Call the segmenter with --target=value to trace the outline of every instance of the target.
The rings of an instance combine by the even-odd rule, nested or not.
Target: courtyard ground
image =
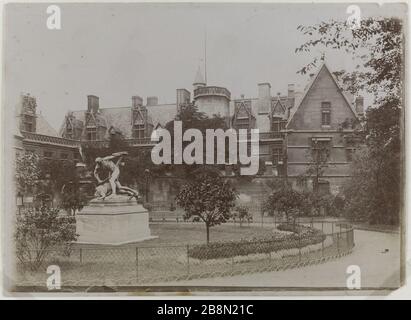
[[[340,290],[347,290],[346,285],[347,275],[346,271],[348,266],[353,265],[359,265],[361,272],[361,288],[369,290],[380,289],[394,289],[400,287],[400,235],[397,233],[389,233],[359,230],[355,230],[354,236],[355,242],[355,246],[354,251],[350,254],[341,258],[321,264],[309,266],[301,268],[282,271],[269,272],[220,278],[194,280],[162,283],[156,285],[177,286],[192,286],[200,288],[212,286],[238,288],[257,287],[269,289],[274,287],[279,288],[292,288],[296,289],[301,288],[317,290],[326,288]]]

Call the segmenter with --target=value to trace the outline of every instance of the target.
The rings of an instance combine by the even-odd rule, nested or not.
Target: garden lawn
[[[121,247],[133,246],[132,247],[168,246],[194,244],[202,244],[206,243],[206,231],[204,223],[152,223],[150,225],[151,235],[159,237],[157,238],[135,243],[126,244]],[[249,226],[245,222],[241,228],[239,224],[227,223],[210,228],[210,242],[229,241],[245,239],[249,239],[255,237],[261,238],[274,234],[273,226],[267,226],[263,227],[259,226]],[[102,248],[106,246],[96,245],[91,246],[87,245],[76,245],[76,247],[83,247]],[[275,232],[280,232],[282,231],[275,230]]]

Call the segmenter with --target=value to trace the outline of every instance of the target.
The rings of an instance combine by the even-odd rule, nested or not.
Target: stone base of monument
[[[94,199],[76,215],[76,232],[79,236],[76,243],[87,244],[112,245],[118,245],[142,241],[158,237],[152,236],[149,227],[149,218],[148,211],[142,205],[137,203],[136,200],[123,195],[116,195],[102,200]]]

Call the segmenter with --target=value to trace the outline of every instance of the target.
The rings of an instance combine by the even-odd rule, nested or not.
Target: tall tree
[[[166,124],[166,129],[170,132],[172,139],[171,150],[174,150],[174,121],[181,121],[182,123],[182,133],[189,129],[197,129],[201,131],[203,137],[206,138],[206,129],[228,129],[227,124],[225,119],[219,115],[213,115],[212,117],[208,117],[204,112],[199,111],[197,107],[193,104],[185,104],[187,105],[182,105],[175,119],[176,120],[171,121]],[[205,165],[197,164],[188,165],[184,163],[182,164],[172,165],[168,167],[175,175],[180,177],[189,178],[201,167],[205,167]],[[182,150],[176,150],[172,153],[172,157],[174,156],[174,152],[183,152],[184,149],[190,142],[185,141],[182,145],[183,146]],[[217,158],[217,150],[215,144],[215,147],[214,153]],[[203,154],[203,163],[205,163],[205,151]],[[226,155],[228,154],[227,149],[228,143],[226,140]],[[204,149],[206,144],[204,139],[203,144]]]

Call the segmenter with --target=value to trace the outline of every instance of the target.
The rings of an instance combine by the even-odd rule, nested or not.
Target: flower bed
[[[284,234],[274,233],[272,236],[263,238],[255,238],[246,240],[223,242],[217,242],[204,245],[198,245],[190,247],[188,251],[188,257],[201,260],[218,259],[240,256],[246,256],[251,254],[268,253],[297,248],[301,248],[310,245],[320,243],[325,240],[325,235],[319,230],[305,226],[301,226],[288,224],[278,225],[278,230],[294,232],[291,234]]]

